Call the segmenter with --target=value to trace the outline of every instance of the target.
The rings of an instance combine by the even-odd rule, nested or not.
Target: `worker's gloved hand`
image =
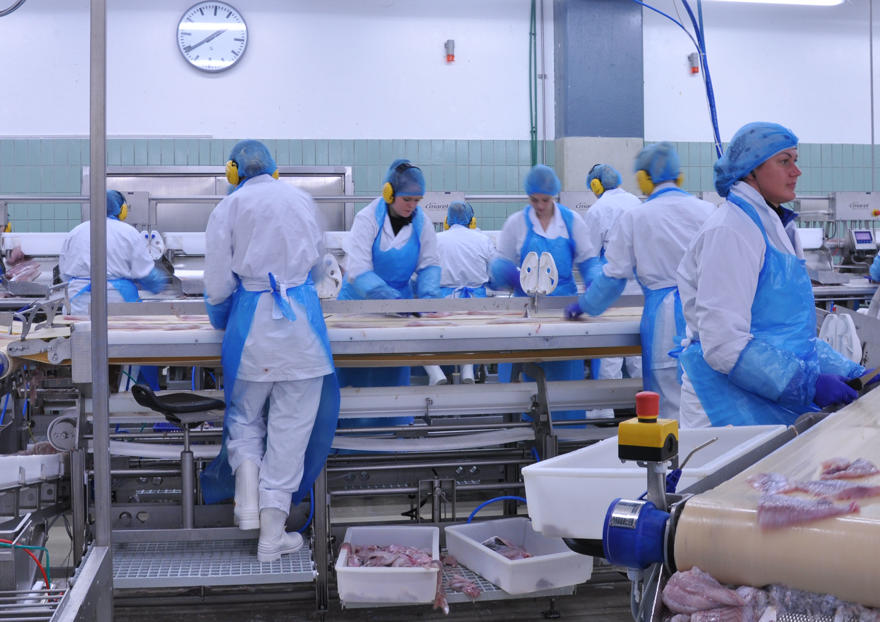
[[[580,306],[579,302],[575,301],[567,306],[564,311],[564,315],[565,319],[570,320],[574,320],[580,317],[584,313]]]
[[[847,378],[834,374],[820,374],[816,380],[814,401],[819,407],[823,408],[836,403],[848,404],[858,397],[858,393],[853,388],[846,384]]]
[[[351,283],[356,294],[363,299],[398,299],[402,297],[400,293],[394,288],[389,285],[380,277],[374,272],[368,271],[355,278]]]
[[[418,272],[416,280],[416,296],[419,298],[442,298],[443,294],[440,288],[441,270],[440,266],[427,266]]]
[[[155,294],[164,290],[169,283],[169,277],[165,272],[156,267],[154,267],[149,274],[142,278],[135,281],[138,287],[145,289]]]
[[[497,257],[491,261],[489,266],[490,278],[489,284],[491,289],[500,290],[514,290],[518,292],[522,292],[520,285],[520,272],[518,267],[508,259]]]
[[[876,282],[880,282],[880,253],[874,259],[870,267],[869,271],[870,279]]]

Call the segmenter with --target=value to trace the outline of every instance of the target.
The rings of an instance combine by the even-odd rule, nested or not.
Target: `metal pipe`
[[[98,547],[111,545],[109,430],[109,376],[108,372],[106,266],[106,32],[106,0],[90,0],[90,180],[89,185],[91,250],[90,254],[91,300],[90,316],[91,322],[91,352],[93,411],[95,426],[95,540]],[[100,619],[112,620],[112,598],[106,598],[105,609],[109,603],[108,617]]]
[[[530,464],[535,461],[530,458],[521,458],[523,459],[502,460],[473,461],[462,459],[445,463],[432,462],[391,464],[365,466],[360,464],[355,464],[348,467],[325,467],[328,473],[344,472],[353,470],[366,471],[377,471],[398,470],[404,468],[408,470],[419,469],[441,468],[445,466],[456,466],[465,464],[469,466],[498,466],[512,464]]]
[[[875,143],[874,95],[873,46],[873,6],[874,0],[869,0],[868,4],[869,40],[869,80],[870,102],[870,123],[871,145],[871,190],[875,191],[875,157],[874,153]]]
[[[540,37],[541,59],[541,72],[540,76],[541,82],[541,92],[542,140],[542,162],[546,162],[547,125],[546,120],[546,89],[547,75],[545,62],[546,58],[544,18],[544,0],[540,0],[539,4],[540,10]]]
[[[419,490],[417,486],[413,487],[377,488],[350,490],[340,490],[330,491],[329,495],[332,497],[351,497],[367,495],[372,496],[389,496],[405,494],[418,494]],[[524,488],[524,483],[516,482],[512,483],[472,484],[456,484],[456,492],[494,491],[499,490]]]

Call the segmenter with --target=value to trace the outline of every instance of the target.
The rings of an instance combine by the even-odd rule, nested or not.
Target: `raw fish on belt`
[[[854,479],[874,475],[880,473],[876,465],[865,459],[859,458],[851,462],[845,458],[833,458],[822,463],[822,471],[820,475],[820,479]]]
[[[837,500],[846,500],[880,496],[880,486],[871,486],[833,479],[825,480],[797,481],[790,480],[780,473],[760,473],[751,475],[747,479],[748,483],[761,492],[768,494],[782,494],[800,491],[819,497],[825,497]]]
[[[854,501],[847,505],[837,505],[827,498],[804,499],[781,494],[763,494],[759,500],[757,510],[757,519],[759,526],[763,529],[771,529],[810,522],[830,517],[859,512],[859,507]]]
[[[692,614],[696,612],[723,607],[742,607],[746,605],[746,600],[734,591],[725,587],[707,573],[695,566],[686,572],[676,572],[668,581],[662,592],[662,600],[666,607],[673,613],[681,613]]]
[[[797,489],[791,481],[786,476],[776,473],[758,473],[750,475],[747,479],[748,483],[754,488],[762,492],[770,494],[774,494],[790,492]]]

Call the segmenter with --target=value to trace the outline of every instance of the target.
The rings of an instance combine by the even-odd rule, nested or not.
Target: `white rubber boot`
[[[474,370],[474,366],[471,364],[467,365],[462,365],[460,373],[461,383],[464,384],[475,384]]]
[[[257,550],[257,557],[259,562],[270,562],[280,559],[281,555],[297,552],[303,545],[303,537],[298,533],[291,533],[285,532],[286,513],[276,508],[263,508],[260,513],[260,532]]]
[[[243,530],[252,530],[260,528],[259,492],[259,467],[253,462],[245,460],[235,472],[234,524]]]
[[[423,367],[428,375],[430,386],[439,385],[444,385],[448,383],[448,380],[441,367],[437,365],[428,365]]]

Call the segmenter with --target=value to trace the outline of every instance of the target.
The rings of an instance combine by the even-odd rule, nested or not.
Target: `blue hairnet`
[[[527,195],[544,194],[552,196],[556,196],[559,192],[561,188],[561,184],[553,169],[545,165],[539,164],[533,167],[527,175],[524,184],[524,188]]]
[[[474,215],[474,211],[470,204],[462,201],[452,201],[447,209],[446,222],[450,227],[456,224],[468,227]]]
[[[425,193],[425,181],[421,170],[415,166],[407,159],[396,159],[390,166],[382,183],[390,183],[396,196],[423,196]]]
[[[719,195],[726,197],[733,184],[746,176],[758,166],[780,151],[797,146],[798,138],[792,131],[776,123],[762,122],[754,122],[745,125],[736,132],[723,155],[714,165],[714,184]]]
[[[680,173],[680,162],[676,151],[671,143],[664,141],[644,148],[635,159],[634,173],[642,169],[647,172],[654,184],[676,180]]]
[[[589,187],[593,179],[598,179],[606,191],[613,189],[618,187],[622,181],[620,173],[610,165],[604,164],[595,164],[587,176],[586,185]]]
[[[107,190],[106,193],[107,217],[118,218],[122,205],[126,202],[124,197],[118,190]]]
[[[232,148],[229,158],[237,164],[239,177],[241,181],[263,174],[272,174],[277,170],[277,166],[269,151],[264,144],[259,141],[249,139],[240,141]]]

